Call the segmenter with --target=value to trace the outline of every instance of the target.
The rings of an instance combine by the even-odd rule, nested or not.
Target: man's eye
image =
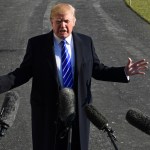
[[[71,21],[68,20],[56,20],[57,25],[58,24],[62,24],[60,23],[65,22],[67,24]]]
[[[71,21],[67,20],[64,20],[65,23],[69,23]]]
[[[63,21],[56,21],[57,24],[59,24]]]

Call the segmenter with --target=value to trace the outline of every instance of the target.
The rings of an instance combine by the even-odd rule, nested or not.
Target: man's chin
[[[63,39],[68,37],[70,35],[68,34],[61,34],[60,33],[59,38]]]

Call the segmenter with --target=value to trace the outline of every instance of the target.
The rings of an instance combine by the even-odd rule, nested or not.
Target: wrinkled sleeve
[[[32,76],[32,61],[33,59],[32,48],[30,40],[28,42],[26,53],[20,66],[13,71],[5,75],[0,76],[0,93],[2,93],[12,89],[21,85],[27,82]]]
[[[100,61],[95,51],[95,49],[93,45],[93,41],[92,43],[92,48],[93,60],[93,64],[92,77],[97,80],[107,81],[116,82],[120,82],[125,83],[129,82],[129,81],[124,71],[125,66],[124,68],[124,66],[120,67],[109,67],[100,62]]]

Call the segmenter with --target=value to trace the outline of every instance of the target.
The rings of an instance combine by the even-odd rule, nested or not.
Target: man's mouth
[[[63,29],[59,31],[62,33],[67,32],[67,30]]]

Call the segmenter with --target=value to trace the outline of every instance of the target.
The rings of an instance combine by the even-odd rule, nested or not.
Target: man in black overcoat
[[[73,82],[73,88],[76,98],[76,117],[74,122],[72,126],[73,131],[72,134],[72,150],[88,150],[89,132],[89,121],[86,116],[84,110],[84,105],[92,103],[91,88],[91,77],[92,77],[98,80],[118,82],[122,82],[126,83],[129,82],[129,76],[136,74],[144,74],[144,71],[148,64],[145,60],[141,60],[135,63],[129,58],[126,67],[109,67],[102,64],[96,55],[92,40],[91,38],[85,35],[73,32],[73,28],[75,25],[76,20],[75,15],[75,8],[69,4],[61,3],[56,5],[52,8],[51,13],[50,19],[52,27],[52,31],[46,34],[37,36],[29,39],[25,56],[21,64],[18,68],[11,72],[6,75],[0,76],[0,93],[5,92],[21,85],[27,82],[32,78],[31,102],[32,118],[32,128],[33,146],[33,150],[67,150],[67,136],[62,139],[60,139],[57,133],[59,129],[58,114],[59,92],[63,87],[61,61],[60,53],[61,49],[59,45],[60,41],[65,39],[67,42],[68,52],[70,49],[70,54],[72,66]]]

